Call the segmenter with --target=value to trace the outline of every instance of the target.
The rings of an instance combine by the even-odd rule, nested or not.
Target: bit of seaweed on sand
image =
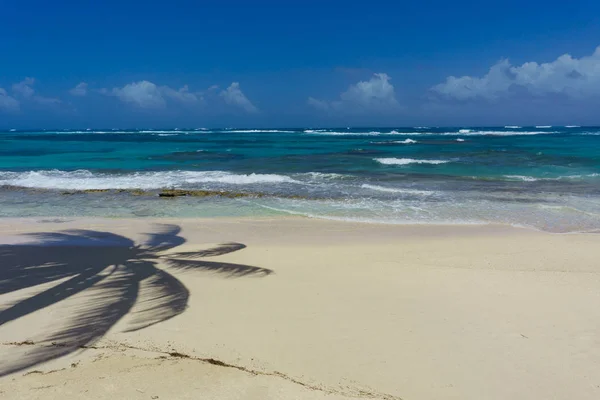
[[[213,358],[204,358],[194,356],[177,351],[170,351],[154,350],[121,343],[122,344],[107,346],[79,346],[80,349],[93,349],[118,350],[126,349],[161,354],[157,359],[182,359],[200,362],[220,367],[235,369],[256,376],[267,376],[276,377],[296,384],[310,390],[323,392],[329,394],[334,394],[350,396],[358,398],[390,400],[403,400],[400,397],[374,391],[348,387],[344,388],[330,388],[320,385],[316,385],[303,382],[295,378],[278,371],[269,372],[257,370],[229,363]],[[15,342],[1,343],[0,345],[21,346],[25,345],[34,346],[63,346],[67,344],[63,343],[53,343],[49,345],[37,344],[31,341],[26,341],[22,342]],[[34,374],[49,374],[65,370],[65,368],[58,370],[53,370],[46,372],[35,370],[27,372],[23,376]]]

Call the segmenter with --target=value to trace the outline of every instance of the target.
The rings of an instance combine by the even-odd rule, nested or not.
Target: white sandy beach
[[[7,374],[0,379],[0,398],[15,399],[344,399],[465,400],[600,399],[600,293],[599,236],[590,234],[558,235],[501,226],[398,226],[337,222],[297,218],[272,219],[153,220],[95,219],[5,219],[0,227],[0,244],[46,243],[57,239],[51,235],[31,237],[23,234],[79,229],[116,234],[142,244],[145,232],[156,232],[156,223],[180,226],[177,245],[165,251],[163,255],[219,248],[219,244],[236,242],[227,251],[207,253],[198,268],[180,262],[175,269],[157,259],[155,265],[173,275],[190,294],[185,311],[163,322],[130,332],[131,325],[140,327],[139,313],[151,321],[156,310],[140,296],[129,312],[114,321],[107,333],[59,358],[39,364],[34,361],[47,350],[69,348],[70,343],[50,342],[47,336],[75,317],[106,300],[99,294],[112,276],[71,296],[67,292],[54,295],[62,299],[38,309],[33,299],[23,307],[20,303],[68,279],[68,273],[59,280],[21,287],[8,269],[31,271],[35,268],[57,268],[53,258],[43,262],[48,246],[29,247],[38,265],[17,260],[13,246],[0,251],[0,322],[0,370]],[[127,258],[114,240],[109,247],[84,247],[75,240],[60,255],[69,268],[106,263],[103,278],[112,265]],[[91,312],[76,334],[95,329],[113,308],[107,307]],[[129,263],[143,269],[145,253],[133,251],[137,258]]]

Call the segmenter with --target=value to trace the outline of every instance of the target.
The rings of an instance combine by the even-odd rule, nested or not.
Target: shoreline
[[[394,239],[384,234],[391,233],[404,238],[412,236],[420,238],[424,237],[457,236],[475,236],[491,234],[513,234],[574,235],[588,235],[593,233],[583,232],[551,232],[538,229],[534,227],[495,223],[437,223],[433,222],[413,223],[404,223],[342,219],[296,215],[278,215],[276,216],[225,216],[203,217],[124,217],[78,216],[69,217],[61,216],[29,217],[4,217],[0,218],[3,223],[0,227],[0,245],[2,245],[2,234],[12,232],[17,233],[59,229],[66,226],[105,226],[110,228],[120,224],[126,224],[130,226],[142,227],[154,224],[177,224],[185,226],[196,224],[202,224],[212,226],[223,226],[256,224],[265,228],[263,235],[269,236],[268,232],[271,228],[280,229],[294,229],[300,227],[307,229],[323,227],[332,229],[336,232],[353,231],[363,234],[371,235],[376,234],[380,240]]]
[[[487,193],[480,188],[472,188],[473,192],[441,187],[436,189],[406,184],[396,187],[392,185],[379,186],[366,184],[346,183],[341,178],[340,182],[295,182],[296,187],[279,187],[241,184],[237,187],[223,187],[219,184],[209,184],[203,189],[44,189],[4,188],[3,207],[0,213],[0,218],[36,217],[41,218],[64,217],[74,214],[84,217],[129,218],[210,218],[283,217],[298,216],[336,221],[402,225],[460,225],[503,224],[559,233],[579,233],[600,231],[600,221],[595,196],[563,197],[560,192],[546,194],[521,187],[516,191],[491,191]]]
[[[74,223],[79,225],[92,223],[97,224],[117,222],[128,222],[141,225],[152,223],[160,224],[167,223],[181,223],[230,224],[247,223],[292,224],[297,223],[301,224],[308,223],[346,226],[352,229],[362,229],[367,230],[380,228],[389,231],[395,231],[403,236],[438,236],[442,235],[457,236],[487,234],[500,234],[523,233],[540,234],[556,236],[585,235],[593,235],[600,232],[600,230],[580,231],[549,231],[531,226],[505,223],[487,222],[458,222],[454,223],[424,222],[417,223],[413,222],[405,223],[358,219],[286,214],[278,215],[258,215],[197,217],[147,216],[128,217],[114,216],[38,216],[16,217],[1,217],[0,236],[7,226],[17,227],[17,229],[22,229],[29,224],[33,224],[58,228],[62,225]]]
[[[600,290],[600,268],[597,263],[598,237],[588,234],[555,234],[499,225],[473,226],[393,225],[338,222],[301,217],[196,219],[174,218],[78,218],[39,223],[40,218],[3,219],[0,235],[1,244],[26,244],[0,247],[5,265],[30,265],[25,276],[61,264],[76,271],[83,266],[101,271],[91,276],[105,279],[79,293],[0,325],[0,371],[20,370],[0,378],[2,395],[50,399],[86,394],[89,398],[161,398],[290,399],[466,399],[599,398],[600,348],[594,333],[600,321],[597,303]],[[112,291],[125,286],[118,283],[150,268],[166,272],[183,286],[166,297],[144,277],[133,307],[117,319],[105,310],[121,310],[110,303],[126,295]],[[0,316],[14,305],[64,281],[49,281],[0,296]],[[53,340],[52,333],[71,323],[72,316],[93,317],[95,329],[107,329],[92,338],[77,330]],[[45,363],[35,362],[50,351],[67,352]],[[133,244],[154,243],[152,252],[139,252]],[[132,269],[114,275],[111,265],[117,263]],[[173,306],[187,292],[185,307]],[[18,285],[4,279],[4,285]]]

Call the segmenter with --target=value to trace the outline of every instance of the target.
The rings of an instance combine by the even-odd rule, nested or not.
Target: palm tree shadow
[[[190,292],[183,283],[170,273],[168,269],[210,272],[231,278],[253,276],[262,277],[272,274],[272,270],[254,266],[199,260],[203,258],[222,255],[243,249],[245,245],[238,243],[225,243],[206,250],[187,252],[174,252],[176,248],[187,241],[179,235],[181,228],[175,225],[158,225],[154,231],[147,234],[148,239],[139,244],[126,237],[112,233],[88,230],[71,230],[25,235],[36,241],[32,244],[0,246],[0,296],[11,293],[18,299],[11,304],[0,302],[0,327],[58,303],[65,304],[75,295],[80,295],[69,309],[69,316],[36,336],[35,341],[24,342],[25,346],[10,346],[8,351],[0,357],[0,377],[68,354],[93,344],[126,315],[132,315],[127,331],[139,330],[167,320],[185,312],[189,299]],[[20,290],[27,290],[28,296],[18,296]]]

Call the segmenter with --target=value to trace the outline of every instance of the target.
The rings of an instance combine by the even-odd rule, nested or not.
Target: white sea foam
[[[10,129],[10,132],[14,132],[17,130],[15,129]]]
[[[407,144],[412,144],[417,143],[417,141],[409,138],[402,141],[395,141],[392,143]]]
[[[600,173],[590,173],[592,174],[575,175],[561,176],[556,179],[560,179],[559,180],[565,179],[569,180],[570,179],[574,179],[591,178],[595,178],[600,177]]]
[[[382,135],[382,133],[376,132],[350,132],[330,131],[315,131],[311,132],[304,132],[310,134],[322,135],[341,136],[375,136]],[[389,133],[387,134],[391,134],[393,133]]]
[[[537,125],[539,126],[535,126],[535,128],[540,129],[545,129],[552,128],[552,126],[546,125]]]
[[[375,134],[368,132],[344,132],[338,131],[310,130],[306,130],[303,132],[307,134],[320,135],[342,136],[368,136],[379,135],[379,133]]]
[[[578,128],[581,126],[575,125],[566,125],[565,128]]]
[[[454,135],[477,136],[483,135],[496,136],[512,136],[529,135],[552,134],[558,132],[550,131],[495,131],[487,130],[477,131],[465,129],[461,129],[458,133],[454,132],[448,132],[440,133],[440,135],[447,135],[451,136]]]
[[[205,183],[237,185],[295,183],[302,183],[287,176],[274,174],[237,174],[221,171],[178,171],[138,172],[119,175],[99,173],[93,173],[86,170],[70,171],[48,170],[40,171],[16,172],[0,172],[0,185],[5,185],[31,188],[75,190],[98,189],[153,189],[187,187],[198,187],[193,185]]]
[[[537,177],[517,175],[505,175],[504,177],[506,178],[524,181],[524,182],[545,181],[549,181],[572,180],[576,180],[588,178],[593,178],[600,177],[600,173],[593,173],[589,174],[569,175],[560,176],[552,178],[544,177]]]
[[[395,130],[388,132],[373,131],[365,132],[339,131],[328,131],[322,130],[318,131],[314,130],[305,130],[304,133],[318,135],[344,136],[375,136],[398,135],[402,136],[419,135],[425,135],[430,133],[420,132],[399,132]]]
[[[348,175],[336,173],[331,173],[313,172],[309,172],[307,173],[302,173],[297,175],[297,177],[307,177],[312,180],[324,180],[341,179],[350,178],[351,176],[352,175]]]
[[[450,216],[437,218],[432,216],[421,207],[407,204],[404,199],[397,203],[388,201],[383,202],[372,199],[365,199],[359,202],[319,201],[313,201],[309,203],[312,207],[306,207],[306,200],[295,200],[281,199],[274,204],[256,203],[263,208],[292,215],[301,215],[311,218],[350,222],[362,222],[360,223],[427,225],[431,224],[440,225],[484,225],[490,223],[486,221],[469,220],[454,218]]]
[[[399,132],[395,130],[388,132],[376,132],[378,131],[363,132],[324,131],[306,130],[303,132],[307,134],[319,135],[342,136],[384,136],[388,135],[409,136],[434,136],[438,135],[447,136],[454,136],[458,135],[469,136],[478,136],[482,135],[497,136],[510,136],[529,135],[552,134],[558,132],[552,131],[504,131],[482,130],[461,129],[457,132],[439,132]]]
[[[368,189],[376,191],[392,193],[399,193],[428,196],[437,193],[433,191],[401,188],[393,188],[376,185],[364,184],[360,186],[365,189]]]
[[[184,134],[188,131],[180,130],[127,130],[111,129],[110,131],[100,130],[72,130],[54,131],[50,131],[47,133],[68,134],[138,134],[142,133],[151,134]]]
[[[505,175],[505,178],[520,180],[526,182],[530,182],[537,181],[540,179],[533,177],[529,176],[513,175]]]
[[[421,159],[401,158],[376,158],[374,160],[382,164],[387,165],[397,165],[420,164],[434,164],[432,165],[442,164],[450,162],[449,160],[425,160]]]
[[[265,129],[228,129],[223,131],[224,132],[239,133],[293,133],[296,131],[287,130]]]
[[[183,131],[177,129],[175,130],[140,130],[132,133],[155,133],[157,134],[162,133],[166,133],[179,134]]]
[[[182,131],[166,130],[146,130],[132,131],[111,129],[110,131],[98,130],[65,130],[61,132],[55,131],[51,131],[48,133],[72,134],[83,134],[81,133],[90,134],[127,134],[148,133],[155,134],[164,133],[168,133],[179,134],[183,133]]]
[[[504,128],[509,129],[519,129],[523,127],[519,126],[504,126]]]
[[[458,142],[464,142],[465,140],[466,139],[458,138],[455,140]]]
[[[119,133],[132,133],[134,132],[118,131],[91,131],[83,130],[85,131],[79,130],[72,131],[70,130],[65,130],[61,132],[55,131],[50,131],[47,133],[66,134],[87,134],[91,133],[98,134]]]
[[[395,130],[388,132],[373,131],[365,132],[341,131],[314,130],[305,130],[304,133],[309,134],[320,135],[343,136],[369,136],[392,135],[405,135],[403,136],[412,135],[421,135],[425,133],[421,132],[399,132]]]

